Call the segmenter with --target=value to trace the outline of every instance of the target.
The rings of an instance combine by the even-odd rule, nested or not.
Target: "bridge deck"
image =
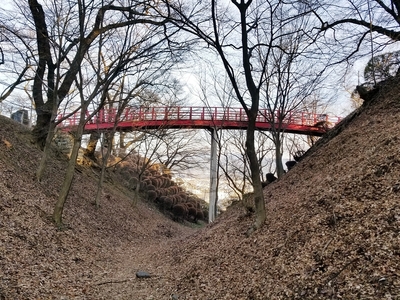
[[[109,130],[113,128],[115,123],[118,130],[127,131],[142,129],[175,128],[194,128],[207,129],[211,128],[232,129],[247,129],[247,116],[243,108],[201,107],[177,107],[172,107],[126,108],[118,119],[116,109],[106,109],[100,110],[98,114],[88,121],[85,126],[85,132],[101,130]],[[321,123],[334,125],[340,121],[340,117],[330,117],[325,114],[316,114],[304,112],[289,112],[282,119],[276,114],[273,118],[266,109],[261,109],[256,120],[256,130],[270,130],[275,129],[291,133],[305,134],[319,136],[326,132],[326,126],[321,126]],[[60,126],[66,129],[71,130],[78,125],[79,119],[79,113],[61,122]],[[282,124],[279,126],[280,118]]]

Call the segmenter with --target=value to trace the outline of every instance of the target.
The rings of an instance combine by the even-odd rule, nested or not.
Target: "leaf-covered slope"
[[[381,89],[373,102],[365,106],[336,136],[332,136],[309,154],[279,181],[268,186],[265,190],[268,216],[266,225],[248,238],[245,234],[252,220],[237,206],[224,217],[186,245],[182,247],[174,262],[181,271],[175,287],[175,293],[184,295],[184,299],[400,299],[400,126],[398,120],[400,113],[400,89],[397,82]]]
[[[250,236],[245,236],[254,219],[239,205],[234,206],[214,223],[198,231],[177,225],[144,204],[132,209],[125,191],[109,184],[106,188],[101,208],[97,210],[91,203],[96,187],[96,177],[91,169],[82,169],[77,173],[65,212],[65,220],[72,228],[61,232],[56,230],[49,218],[61,183],[65,162],[53,159],[44,182],[37,184],[33,176],[41,153],[29,143],[29,133],[8,119],[0,118],[0,268],[0,299],[263,299],[400,299],[400,152],[399,141],[400,89],[396,81],[375,94],[376,99],[357,112],[346,125],[320,143],[298,164],[280,180],[266,187],[267,224]],[[149,272],[153,277],[147,279],[134,278],[137,270]]]
[[[61,232],[56,229],[51,219],[53,209],[65,172],[66,162],[55,154],[49,163],[43,182],[39,183],[33,178],[42,153],[31,143],[31,133],[24,127],[7,118],[0,116],[0,299],[74,299],[102,299],[98,292],[98,283],[118,276],[112,269],[119,262],[118,253],[142,252],[149,244],[179,236],[190,230],[171,221],[151,207],[140,202],[136,208],[131,206],[130,197],[123,188],[116,183],[108,182],[104,191],[100,208],[96,209],[93,203],[98,178],[93,170],[82,168],[76,172],[74,181],[65,207],[64,220],[70,228]],[[131,268],[135,270],[140,266],[136,264]]]

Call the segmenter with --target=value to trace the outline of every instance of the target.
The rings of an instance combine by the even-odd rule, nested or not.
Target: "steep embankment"
[[[33,176],[40,154],[29,142],[29,133],[9,120],[0,117],[0,299],[243,299],[400,299],[400,157],[398,117],[400,113],[400,91],[397,78],[395,83],[380,90],[373,101],[355,114],[353,118],[335,134],[320,142],[305,158],[280,180],[264,189],[267,202],[268,223],[249,237],[245,234],[254,220],[237,204],[213,224],[193,233],[189,228],[179,226],[143,204],[133,210],[126,195],[109,185],[106,189],[101,209],[97,210],[91,203],[96,186],[92,170],[79,170],[65,211],[65,219],[72,229],[60,232],[55,229],[49,218],[62,178],[65,162],[53,160],[43,183],[36,183]],[[148,279],[137,279],[134,272],[142,268],[155,276]]]
[[[400,299],[400,152],[399,141],[400,92],[398,79],[380,90],[375,99],[361,110],[337,134],[324,141],[312,151],[281,180],[268,186],[265,190],[268,218],[267,225],[248,238],[245,234],[252,221],[238,205],[218,221],[175,251],[169,263],[176,266],[176,284],[169,290],[185,299]]]
[[[97,290],[102,283],[119,278],[115,268],[120,262],[120,253],[129,254],[136,259],[131,261],[133,276],[139,268],[148,266],[143,255],[151,255],[149,249],[154,245],[193,232],[190,228],[180,226],[165,217],[150,206],[140,203],[135,208],[130,205],[129,193],[109,177],[104,192],[99,210],[92,204],[96,190],[97,175],[98,171],[84,168],[77,169],[75,179],[65,207],[64,220],[70,228],[62,232],[57,230],[51,220],[52,210],[61,185],[67,162],[55,154],[49,164],[42,183],[36,182],[34,176],[41,153],[31,142],[30,132],[24,127],[7,118],[0,116],[0,299],[103,299]]]

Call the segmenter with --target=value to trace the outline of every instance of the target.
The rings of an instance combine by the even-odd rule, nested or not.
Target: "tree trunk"
[[[113,153],[114,145],[114,131],[110,132],[104,132],[103,135],[103,148],[101,152],[103,157],[105,155],[104,152],[104,148],[106,148],[107,152],[111,149],[110,154]]]
[[[125,146],[125,142],[126,132],[120,131],[119,134],[119,148],[124,148]]]
[[[56,115],[57,109],[57,98],[55,95],[54,74],[56,66],[52,61],[52,55],[44,10],[37,0],[29,0],[29,5],[35,25],[38,56],[37,67],[33,81],[32,96],[34,100],[37,117],[37,121],[34,129],[33,130],[33,135],[38,146],[43,150],[46,144],[46,141],[52,119],[52,115]],[[44,101],[43,96],[43,86],[47,85],[47,102]],[[44,84],[47,66],[47,82]]]
[[[53,140],[56,129],[56,124],[55,120],[57,116],[57,106],[53,105],[50,102],[43,105],[41,109],[36,110],[42,112],[38,115],[37,120],[41,122],[40,127],[38,122],[34,128],[33,133],[36,142],[40,147],[43,151],[42,157],[38,168],[36,172],[36,178],[39,183],[42,180],[45,169],[47,165],[47,161],[50,154],[51,148],[51,144]],[[52,106],[51,110],[48,109]]]
[[[39,166],[36,172],[36,178],[39,183],[42,180],[43,176],[47,163],[48,158],[50,155],[51,149],[51,145],[54,135],[56,127],[54,122],[50,122],[50,127],[48,132],[46,135],[46,137],[43,151]]]
[[[113,146],[109,144],[112,144],[113,139],[107,139],[109,140],[104,141],[109,143],[105,155],[102,156],[102,164],[100,177],[99,179],[97,191],[95,200],[96,206],[97,207],[101,206],[100,205],[100,201],[102,189],[103,184],[108,160],[111,154],[112,147]]]
[[[277,173],[278,178],[281,178],[284,174],[285,173],[284,168],[282,162],[281,140],[279,132],[276,132],[275,134],[274,132],[275,151],[275,157]]]
[[[58,228],[62,228],[63,226],[62,217],[64,206],[70,190],[73,179],[74,178],[76,162],[81,144],[81,140],[83,133],[83,129],[84,125],[79,123],[78,130],[74,139],[74,143],[71,154],[68,164],[65,177],[59,195],[58,200],[57,200],[53,214],[53,218]]]
[[[218,189],[218,172],[217,139],[217,129],[211,129],[211,147],[210,170],[210,180],[209,203],[209,223],[212,223],[216,219],[217,213]]]
[[[253,183],[256,219],[252,230],[258,229],[264,225],[266,218],[266,213],[265,204],[262,185],[260,175],[260,169],[254,143],[255,122],[256,118],[250,115],[249,116],[249,122],[247,131],[246,150],[247,155],[249,159],[250,165],[251,175]]]
[[[93,160],[95,160],[95,152],[97,145],[98,142],[100,138],[100,133],[98,132],[92,132],[90,135],[90,136],[87,147],[85,151],[85,155],[89,158]]]
[[[137,181],[135,190],[134,194],[134,198],[132,200],[132,206],[136,206],[139,200],[140,196],[140,188],[141,176],[138,176],[138,181]]]
[[[102,165],[100,176],[98,184],[97,189],[95,200],[96,207],[99,208],[100,206],[100,202],[102,189],[105,175],[105,172],[106,166]]]
[[[51,124],[52,116],[52,112],[45,107],[50,105],[45,105],[40,109],[36,108],[37,117],[36,124],[33,129],[32,132],[32,136],[33,134],[34,141],[39,147],[42,151],[45,148],[47,136],[49,132]]]

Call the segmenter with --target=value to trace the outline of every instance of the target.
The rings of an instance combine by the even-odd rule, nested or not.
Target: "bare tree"
[[[283,4],[276,2],[269,11],[270,17],[275,23],[274,29],[266,27],[260,30],[260,35],[265,37],[269,44],[268,52],[264,54],[266,58],[265,65],[267,72],[262,90],[261,102],[266,109],[259,112],[264,115],[271,125],[270,137],[275,146],[275,160],[277,177],[281,177],[285,173],[282,161],[284,141],[286,133],[285,123],[293,121],[297,114],[304,110],[306,101],[320,86],[326,66],[319,62],[318,50],[314,42],[311,19],[306,7],[297,4],[293,6],[302,14],[296,16]]]
[[[335,52],[334,58],[327,63],[334,65],[340,65],[343,71],[358,59],[363,57],[368,56],[372,59],[383,52],[392,51],[394,45],[400,41],[400,33],[399,29],[400,21],[400,3],[396,0],[380,1],[382,0],[349,0],[341,1],[340,4],[330,1],[319,0],[306,2],[316,18],[317,23],[316,28],[321,35],[320,42],[321,48],[325,48],[327,52]]]
[[[251,176],[250,166],[248,157],[246,153],[246,132],[242,130],[224,130],[214,125],[212,138],[215,138],[218,146],[217,161],[218,168],[217,181],[217,189],[226,184],[233,192],[239,200],[243,200],[245,194],[251,192],[253,186]],[[207,73],[200,78],[200,92],[198,96],[206,107],[212,112],[215,105],[221,106],[228,111],[235,103],[235,95],[232,86],[226,76],[219,74],[214,62],[207,70]],[[257,131],[255,134],[256,151],[260,168],[260,177],[263,178],[263,171],[271,172],[271,166],[270,161],[267,157],[271,150],[272,143],[267,139],[266,135]],[[243,203],[250,211],[254,211],[254,204],[250,203]],[[217,209],[219,198],[217,193],[217,200],[215,206]],[[215,219],[217,211],[215,211],[215,215],[210,217],[210,219]]]
[[[127,1],[121,1],[117,4],[111,2],[106,4],[102,1],[92,1],[88,3],[81,1],[58,1],[46,2],[42,5],[38,0],[18,1],[18,8],[20,15],[1,25],[9,29],[7,33],[20,41],[20,53],[29,53],[22,58],[26,65],[18,71],[21,79],[23,78],[26,67],[33,68],[33,96],[37,118],[34,133],[38,144],[43,148],[45,144],[47,133],[52,134],[51,124],[55,122],[55,116],[60,105],[66,101],[70,94],[75,80],[85,58],[88,54],[94,41],[102,34],[106,33],[113,34],[120,28],[132,26],[136,28],[133,35],[145,30],[153,31],[153,38],[168,35],[167,20],[168,10],[161,7],[162,3],[154,3],[150,1],[138,1],[134,3]],[[13,30],[12,22],[22,18],[27,20],[23,28]],[[3,95],[4,96],[23,80],[18,78]],[[31,32],[36,32],[36,38],[33,39]],[[9,38],[9,44],[13,43],[13,39]],[[29,4],[29,9],[26,9],[25,3]]]
[[[0,31],[1,53],[2,64],[0,64],[0,69],[3,77],[0,83],[2,87],[0,94],[0,103],[18,90],[20,85],[28,86],[33,78],[32,66],[34,59],[34,55],[30,46],[30,42],[32,39],[30,32],[25,30],[26,22],[21,22],[21,18],[18,17],[14,10],[3,8],[0,12]]]
[[[268,67],[271,57],[271,51],[276,48],[280,48],[284,53],[286,45],[281,43],[289,33],[293,30],[292,22],[298,18],[310,13],[310,9],[301,3],[295,2],[244,0],[220,3],[213,0],[211,5],[203,6],[198,1],[194,7],[185,11],[185,7],[179,6],[173,7],[175,14],[175,23],[179,26],[203,40],[208,46],[215,50],[221,60],[226,73],[230,80],[237,100],[247,113],[248,123],[246,142],[246,153],[249,159],[256,209],[256,218],[253,229],[257,229],[263,225],[266,219],[265,205],[260,175],[260,169],[255,147],[255,124],[267,79],[271,72]],[[303,27],[294,29],[300,35],[306,35],[312,41],[308,31],[312,29]]]
[[[121,3],[118,5],[106,4],[102,1],[93,1],[89,3],[82,1],[62,1],[46,2],[44,7],[36,0],[28,0],[29,10],[32,17],[36,36],[36,51],[31,50],[36,59],[33,84],[33,96],[37,117],[34,133],[39,145],[45,149],[43,158],[47,157],[46,153],[49,148],[58,121],[56,117],[59,109],[65,109],[72,114],[79,111],[80,121],[74,136],[74,145],[66,175],[54,212],[53,216],[57,225],[62,226],[62,212],[72,181],[76,158],[80,145],[84,125],[87,120],[86,111],[90,104],[96,103],[95,109],[99,109],[103,104],[106,98],[103,92],[112,86],[114,81],[119,78],[119,74],[136,63],[146,69],[147,65],[143,64],[143,60],[136,61],[138,57],[151,60],[156,52],[164,52],[161,47],[169,51],[171,47],[170,35],[166,26],[167,19],[161,7],[150,2]],[[37,173],[38,180],[42,176],[46,160],[43,159]],[[107,62],[104,70],[93,68],[99,66],[98,61],[103,59]],[[107,53],[114,53],[113,48],[121,51],[116,58],[108,57]],[[94,41],[99,41],[99,51],[93,51],[97,46]],[[127,32],[121,33],[121,28],[128,28]],[[122,48],[117,49],[116,45],[124,44]],[[75,99],[80,99],[80,104],[76,103]],[[119,43],[115,44],[116,38]]]
[[[221,183],[220,169],[223,168],[222,161],[221,162],[223,147],[227,141],[222,139],[223,135],[223,131],[215,123],[209,128],[210,136],[209,142],[211,151],[210,164],[209,215],[209,222],[213,222],[216,218],[218,213],[219,191]],[[229,80],[227,80],[226,76],[222,76],[222,81],[214,64],[208,64],[207,73],[202,77],[204,78],[199,77],[200,83],[200,91],[198,96],[201,100],[203,104],[207,108],[211,115],[214,108],[212,104],[212,99],[216,100],[219,106],[222,106],[224,109],[229,107],[232,103],[232,89]],[[234,186],[241,185],[235,182]]]
[[[162,138],[166,133],[166,131],[160,128],[157,130],[142,130],[135,133],[138,134],[144,134],[141,139],[134,139],[136,140],[132,147],[130,151],[133,160],[135,160],[135,165],[134,170],[137,177],[135,178],[136,182],[135,195],[134,199],[132,200],[132,204],[136,205],[140,197],[141,186],[143,183],[144,178],[146,174],[151,168],[155,163],[154,158],[156,157],[157,153],[163,146]]]
[[[64,180],[54,208],[53,218],[58,228],[63,226],[62,218],[64,206],[68,196],[75,173],[75,167],[80,147],[85,125],[88,120],[86,114],[89,104],[91,104],[98,95],[100,95],[100,100],[98,106],[99,110],[104,104],[106,96],[104,91],[107,91],[115,78],[119,76],[119,68],[110,70],[110,73],[105,74],[104,78],[101,76],[96,77],[99,79],[96,83],[92,91],[88,98],[85,98],[85,94],[83,91],[84,87],[87,87],[80,69],[78,73],[78,80],[76,80],[76,85],[79,92],[78,94],[80,98],[79,115],[79,122],[75,130],[72,134],[74,139],[73,147],[70,156]],[[46,144],[45,150],[36,176],[40,179],[44,171],[45,163],[47,155],[47,149],[49,149]],[[50,135],[47,135],[48,140]]]
[[[150,109],[152,107],[167,104],[164,102],[170,100],[165,89],[163,95],[166,99],[162,99],[146,87],[161,85],[169,90],[177,88],[176,83],[173,79],[171,85],[167,85],[168,80],[163,76],[159,78],[152,73],[152,77],[147,79],[148,83],[142,77],[140,82],[128,93],[124,87],[124,81],[121,82],[121,86],[115,93],[113,99],[109,101],[109,109],[113,110],[113,128],[103,133],[104,141],[101,146],[101,171],[95,203],[99,206],[103,179],[104,177],[106,168],[115,166],[115,164],[109,165],[109,159],[114,149],[115,155],[119,156],[122,160],[133,151],[141,157],[140,154],[151,154],[151,163],[147,161],[148,157],[143,157],[144,162],[136,162],[138,178],[141,179],[142,174],[153,164],[158,162],[170,169],[177,166],[183,170],[191,164],[195,165],[196,161],[189,155],[185,154],[183,138],[183,134],[174,134],[163,128],[156,129],[152,131],[138,129],[133,135],[126,132],[118,132],[120,150],[114,147],[113,142],[119,122],[126,121],[124,113],[133,106],[138,108],[146,106]],[[148,145],[154,145],[153,151],[146,149],[145,153],[136,151],[143,148],[139,146],[150,133],[151,140],[155,141],[154,136],[158,136],[162,140]],[[92,141],[91,148],[95,148],[96,144],[95,138]],[[163,60],[163,66],[166,67],[167,62]],[[98,137],[100,136],[99,132],[95,132]],[[172,100],[175,106],[176,100]],[[156,80],[161,79],[162,83]],[[156,60],[155,56],[152,60]],[[145,71],[149,71],[148,67]]]
[[[238,14],[237,19],[233,16],[228,15],[224,9],[218,6],[216,0],[211,1],[210,9],[203,7],[198,9],[202,15],[206,14],[206,19],[202,20],[196,20],[194,16],[187,14],[182,6],[176,6],[172,7],[177,15],[176,18],[176,24],[184,29],[197,36],[215,49],[222,61],[226,72],[233,86],[237,99],[245,110],[248,118],[247,140],[246,144],[247,148],[247,152],[250,162],[256,207],[256,220],[254,224],[254,229],[260,228],[264,223],[266,218],[265,205],[260,177],[258,161],[256,155],[254,144],[254,139],[255,123],[258,112],[259,104],[259,92],[260,88],[255,78],[251,60],[253,48],[250,44],[249,34],[255,27],[248,18],[251,11],[254,11],[255,7],[250,7],[253,1],[232,1],[232,3],[237,10]],[[234,52],[237,48],[241,52],[243,73],[235,72],[235,59],[230,59],[228,48]],[[235,47],[231,42],[228,34],[237,34],[235,44],[240,40],[239,47]],[[246,83],[246,93],[241,88],[241,79]],[[211,27],[201,27],[203,23],[211,24]],[[260,79],[266,74],[261,70],[259,77]],[[200,8],[200,2],[196,4]]]
[[[107,105],[103,107],[107,110],[114,111],[113,118],[110,122],[113,122],[113,126],[110,131],[103,132],[104,142],[102,146],[101,161],[101,169],[95,200],[96,207],[100,207],[100,202],[102,191],[105,174],[109,159],[112,153],[113,147],[113,142],[114,136],[117,130],[117,127],[120,121],[123,121],[123,113],[126,108],[131,100],[133,98],[140,92],[141,86],[145,82],[139,82],[124,93],[123,90],[125,90],[125,80],[126,74],[122,74],[120,86],[115,90],[113,95],[111,95],[111,89],[107,90],[103,90],[102,92],[107,94],[106,98],[107,100]],[[95,145],[89,145],[94,148],[93,151],[95,150]],[[99,132],[95,132],[96,135]]]
[[[161,136],[164,145],[162,149],[160,148],[155,155],[154,161],[175,173],[183,175],[188,171],[198,168],[205,162],[205,154],[203,149],[199,148],[199,144],[202,142],[198,136],[196,130],[180,130],[168,130],[165,135]]]
[[[326,3],[321,1],[316,1],[313,5],[314,12],[318,17],[321,23],[321,31],[335,30],[339,30],[343,29],[359,39],[358,47],[361,45],[361,41],[367,37],[370,32],[386,37],[390,40],[395,41],[400,41],[400,31],[398,30],[400,23],[400,2],[397,0],[382,1],[378,0],[369,1],[365,0],[348,0],[338,4],[331,2]],[[358,37],[355,29],[360,31]],[[354,30],[348,30],[349,26]]]
[[[243,200],[243,196],[250,191],[249,187],[252,186],[251,171],[249,168],[249,161],[246,152],[245,133],[242,131],[234,130],[236,131],[225,131],[221,134],[219,143],[221,155],[220,162],[220,167],[228,183],[228,184],[235,193],[239,200]],[[273,172],[271,161],[269,156],[273,150],[273,145],[263,132],[257,132],[255,136],[257,155],[260,168],[260,178],[264,177],[264,172]],[[251,211],[254,208],[250,206],[248,207]]]
[[[382,81],[394,76],[399,72],[400,68],[400,51],[394,51],[396,52],[391,52],[378,55],[371,58],[364,69],[364,78],[365,82],[363,85],[373,86]]]

